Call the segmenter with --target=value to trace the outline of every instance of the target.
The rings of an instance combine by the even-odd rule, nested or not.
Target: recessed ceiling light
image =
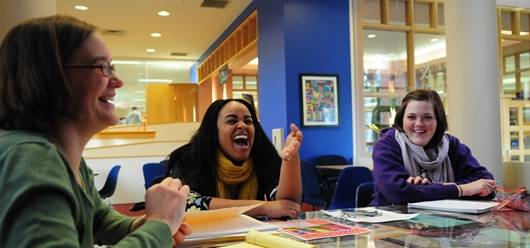
[[[153,37],[157,38],[162,36],[162,34],[161,33],[153,32],[155,33],[151,33],[150,36]]]
[[[156,50],[152,48],[148,48],[147,47],[146,52],[151,53],[155,53],[156,51]]]
[[[169,16],[170,14],[170,12],[163,10],[161,11],[159,11],[158,14],[160,16]]]
[[[430,39],[430,42],[434,42],[438,41],[438,38],[434,38]]]
[[[88,10],[88,7],[83,5],[76,5],[73,7],[77,10],[84,11]]]
[[[371,39],[376,37],[376,34],[369,34],[368,33],[367,38]]]

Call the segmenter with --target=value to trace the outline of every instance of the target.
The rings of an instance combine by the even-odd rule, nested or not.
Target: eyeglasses
[[[109,77],[113,76],[115,72],[115,66],[108,63],[104,64],[98,65],[73,65],[65,66],[63,67],[68,69],[73,68],[92,68],[90,69],[98,68],[100,69],[104,76]]]

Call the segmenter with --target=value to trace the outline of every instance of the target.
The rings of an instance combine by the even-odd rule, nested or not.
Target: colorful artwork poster
[[[287,234],[300,238],[304,240],[310,240],[324,238],[363,234],[370,232],[370,229],[338,223],[323,219],[315,218],[316,219],[299,220],[291,221],[278,225],[281,227],[280,231]],[[271,223],[276,225],[278,223]]]
[[[338,101],[337,76],[319,76],[301,75],[302,87],[302,98],[303,126],[336,126],[339,124]]]

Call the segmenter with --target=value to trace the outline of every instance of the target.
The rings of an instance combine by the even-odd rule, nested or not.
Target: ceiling
[[[145,82],[140,82],[141,79],[165,79],[167,83],[191,83],[190,68],[199,58],[252,1],[250,0],[229,0],[224,8],[200,7],[204,0],[78,0],[56,0],[56,10],[58,14],[70,15],[98,26],[113,56],[113,61],[116,66],[117,74],[124,82],[124,87],[118,91],[115,101],[118,107],[124,109],[128,109],[132,106],[138,106],[141,111],[145,110]],[[83,5],[89,8],[85,11],[75,10],[74,5]],[[161,10],[169,11],[171,15],[163,17],[157,14]],[[149,35],[155,31],[163,35],[158,38],[154,38]],[[186,56],[171,56],[171,53],[186,53]],[[153,48],[157,52],[147,53],[146,48]]]
[[[57,13],[71,15],[93,24],[104,30],[115,30],[124,31],[125,35],[105,35],[104,37],[115,58],[135,58],[166,59],[197,60],[206,50],[252,1],[250,0],[230,0],[224,8],[201,7],[202,0],[88,0],[57,0]],[[79,4],[89,7],[87,11],[80,11],[73,8]],[[170,15],[166,17],[158,16],[157,13],[162,10],[170,11]],[[159,38],[149,37],[152,32],[158,32],[163,35]],[[187,53],[187,56],[171,56],[171,52]],[[146,52],[147,47],[156,49],[155,53]]]

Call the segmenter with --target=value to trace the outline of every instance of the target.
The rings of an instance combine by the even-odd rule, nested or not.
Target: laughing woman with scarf
[[[301,187],[300,160],[298,152],[302,141],[302,132],[292,123],[290,127],[291,131],[285,142],[285,146],[279,155],[267,137],[258,120],[253,106],[245,100],[238,99],[216,100],[210,105],[205,114],[198,130],[189,143],[177,149],[170,154],[168,164],[170,176],[182,179],[184,183],[189,184],[191,192],[188,198],[187,209],[205,210],[264,203],[245,214],[252,216],[282,217],[286,216],[295,217],[300,210]]]
[[[393,127],[382,131],[380,139],[374,148],[373,156],[374,168],[374,198],[370,205],[376,206],[452,198],[480,198],[489,197],[496,185],[492,175],[472,156],[470,149],[455,137],[445,133],[448,125],[442,102],[438,94],[431,90],[415,90],[406,95],[396,115]]]

